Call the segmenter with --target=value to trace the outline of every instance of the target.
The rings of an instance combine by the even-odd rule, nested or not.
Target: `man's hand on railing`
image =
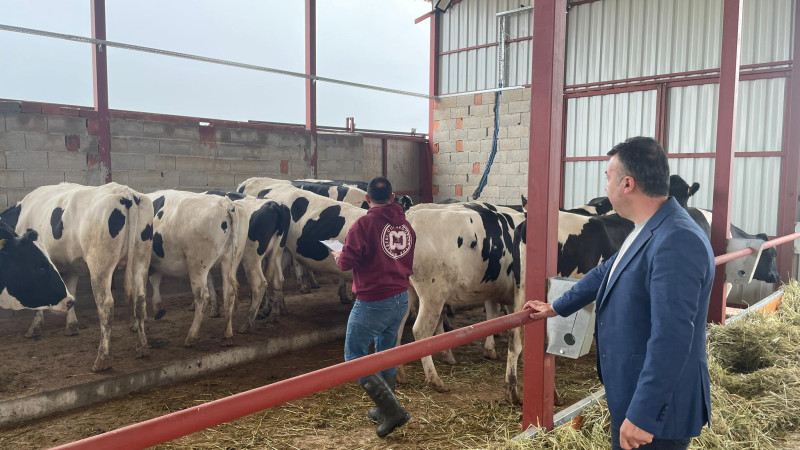
[[[541,301],[536,300],[532,301],[528,301],[524,306],[523,309],[531,309],[537,311],[529,315],[533,319],[541,319],[551,317],[555,317],[557,314],[550,304]]]

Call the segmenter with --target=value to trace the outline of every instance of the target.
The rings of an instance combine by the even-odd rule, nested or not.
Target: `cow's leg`
[[[306,294],[311,292],[311,287],[306,275],[308,270],[298,262],[296,258],[294,258],[293,263],[295,274],[299,287],[300,285],[299,293]]]
[[[444,362],[450,365],[454,365],[458,363],[454,356],[451,349],[447,349],[439,353],[444,358]],[[445,314],[441,313],[437,324],[435,334],[437,335],[445,333],[444,326]]]
[[[205,307],[209,300],[210,295],[208,289],[208,280],[209,274],[208,270],[201,270],[189,267],[190,277],[190,282],[192,289],[194,300],[194,312],[193,321],[186,339],[184,343],[184,347],[190,347],[194,345],[198,338],[199,330],[203,320],[204,311]]]
[[[437,326],[441,313],[445,296],[437,296],[417,291],[419,298],[419,311],[413,329],[415,340],[421,340],[432,336]],[[449,391],[438,375],[430,355],[422,357],[422,364],[426,378],[426,382],[439,392],[445,392]]]
[[[149,280],[153,290],[153,293],[151,301],[155,320],[159,320],[165,315],[166,311],[162,304],[162,300],[160,290],[160,285],[162,281],[163,275],[161,272],[152,272],[149,276]]]
[[[490,335],[485,339],[484,348],[484,358],[492,360],[497,359],[497,355],[495,346],[494,335]],[[500,306],[497,302],[490,300],[486,300],[484,303],[486,314],[486,321],[499,317],[500,310]]]
[[[517,387],[517,382],[518,378],[517,373],[518,359],[521,352],[523,343],[522,339],[523,327],[516,327],[510,331],[508,346],[507,366],[505,378],[506,398],[511,404],[522,404],[522,398],[519,394]]]
[[[32,322],[24,336],[27,338],[37,338],[41,336],[41,326],[43,322],[43,310],[36,310],[34,316],[34,318]]]
[[[308,278],[309,286],[313,289],[319,289],[321,286],[316,277],[316,273],[314,271],[310,270],[306,270],[306,275]]]
[[[395,347],[400,346],[405,325],[408,319],[411,308],[412,294],[416,299],[416,295],[413,289],[409,289],[409,307],[406,312],[404,317],[400,323]],[[405,384],[407,381],[403,363],[397,366],[396,381],[401,384]]]
[[[229,251],[223,258],[221,263],[223,288],[222,292],[223,298],[223,305],[221,310],[221,314],[225,321],[225,326],[221,343],[222,347],[233,346],[233,330],[232,323],[237,296],[238,284],[236,276],[239,261],[234,262],[234,256]]]
[[[78,331],[79,325],[74,307],[68,310],[66,316],[65,332],[64,333],[65,336],[73,336],[78,335]],[[77,298],[76,293],[78,280],[78,276],[74,275],[68,275],[64,280],[68,291],[73,297]]]
[[[340,303],[344,305],[348,305],[353,302],[348,296],[347,291],[346,280],[343,278],[339,278],[338,295],[339,295]]]
[[[216,291],[213,279],[213,276],[209,271],[207,283],[207,287],[209,295],[209,302],[207,303],[208,313],[208,317],[213,318],[217,318],[221,317],[222,313],[220,306],[218,302]],[[225,276],[223,274],[223,292],[225,288],[224,286],[225,284],[224,280]],[[223,298],[223,302],[225,301]]]
[[[289,259],[289,254],[280,247],[279,240],[275,239],[271,242],[270,246],[278,246],[274,250],[270,250],[268,258],[264,258],[267,265],[266,270],[266,276],[268,284],[267,289],[269,293],[266,304],[267,308],[259,314],[259,317],[268,317],[269,322],[277,321],[283,312],[287,312],[283,290],[285,261]],[[273,311],[277,311],[271,318],[270,315]]]
[[[92,372],[99,372],[112,368],[110,345],[111,333],[114,315],[114,301],[111,292],[111,283],[113,270],[113,266],[104,268],[96,267],[93,268],[90,264],[91,282],[92,290],[94,295],[97,308],[100,325],[100,335],[101,337],[97,356],[92,368]]]

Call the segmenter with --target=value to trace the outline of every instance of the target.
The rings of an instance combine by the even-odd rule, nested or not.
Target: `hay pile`
[[[700,436],[692,441],[692,448],[725,449],[778,448],[786,433],[800,428],[800,287],[795,280],[783,287],[784,293],[781,305],[775,313],[767,315],[754,314],[745,319],[726,326],[708,326],[708,351],[712,396],[712,428],[705,428]],[[595,449],[608,447],[610,421],[605,401],[586,410],[580,431],[564,426],[549,433],[540,433],[535,438],[518,442],[509,441],[498,444],[492,448],[552,448]]]

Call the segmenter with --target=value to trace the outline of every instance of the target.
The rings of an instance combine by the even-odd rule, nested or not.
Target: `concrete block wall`
[[[365,155],[364,144],[364,139],[361,135],[349,133],[318,133],[317,145],[318,149],[317,171],[319,179],[348,180],[362,180]]]
[[[0,102],[0,208],[12,205],[23,198],[27,193],[40,186],[60,183],[65,181],[86,184],[99,184],[100,174],[96,167],[97,155],[97,138],[88,134],[87,118],[78,116],[77,110],[71,115],[54,115],[23,112],[20,103]]]
[[[435,104],[434,115],[433,193],[435,201],[451,198],[463,201],[471,200],[488,163],[493,142],[494,127],[495,93],[484,93],[445,98]],[[500,97],[497,151],[488,179],[479,200],[497,204],[520,204],[520,194],[527,195],[527,180],[531,89],[505,90]]]

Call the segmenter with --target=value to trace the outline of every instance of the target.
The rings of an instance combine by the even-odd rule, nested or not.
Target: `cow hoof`
[[[311,290],[307,287],[302,287],[299,292],[302,294],[306,294],[311,293]]]
[[[187,337],[184,343],[184,347],[188,348],[193,347],[196,342],[196,339]]]
[[[64,336],[77,336],[79,333],[77,327],[69,329],[65,329]]]
[[[141,347],[136,349],[136,357],[139,358],[149,358],[150,356],[149,348],[147,347]]]
[[[188,307],[188,311],[194,311],[195,309],[195,305],[193,303]]]
[[[440,393],[449,392],[450,390],[440,379],[439,380],[433,381],[428,381],[428,385],[429,383],[433,388],[435,390]]]
[[[249,323],[247,324],[245,324],[241,325],[237,331],[240,334],[248,334],[250,330],[251,326]]]
[[[230,347],[234,345],[232,337],[226,337],[222,339],[221,344],[222,347]]]
[[[166,314],[166,310],[165,309],[161,309],[154,315],[155,320],[160,320]],[[193,310],[192,308],[191,310]]]
[[[138,326],[134,323],[129,326],[129,331],[133,333],[137,332],[138,330]]]
[[[557,390],[554,390],[554,405],[557,406],[563,406],[565,403],[565,401],[561,399],[561,398]]]
[[[30,330],[24,334],[24,337],[30,339],[37,339],[41,337],[41,335],[39,331],[30,331]]]
[[[522,399],[517,392],[516,387],[512,388],[507,387],[505,397],[507,401],[513,405],[522,405]]]
[[[350,305],[352,302],[352,300],[346,296],[342,297],[340,297],[340,303],[343,305]]]
[[[497,358],[497,354],[495,349],[485,349],[484,352],[484,358],[487,359],[492,360],[496,360]]]
[[[91,370],[96,373],[99,372],[109,370],[113,367],[112,366],[110,360],[111,359],[103,359],[97,358]]]
[[[398,384],[405,384],[407,383],[407,379],[405,374],[403,371],[402,374],[399,368],[396,374],[396,380]]]

